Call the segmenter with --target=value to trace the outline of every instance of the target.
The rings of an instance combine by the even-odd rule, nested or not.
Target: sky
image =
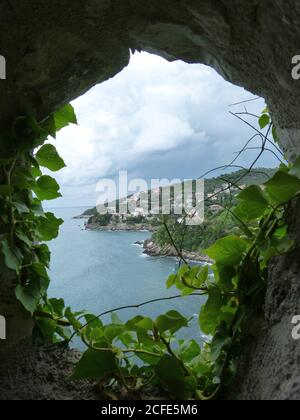
[[[127,170],[129,179],[142,178],[149,182],[154,178],[181,179],[181,180],[197,178],[210,169],[228,164],[254,133],[252,129],[235,118],[230,112],[244,111],[244,106],[251,113],[260,114],[265,105],[261,99],[234,106],[230,105],[255,98],[252,94],[241,88],[224,81],[213,69],[202,65],[187,64],[179,61],[171,63],[157,56],[146,53],[137,53],[131,57],[129,66],[113,78],[95,87],[72,103],[75,109],[79,124],[70,126],[59,132],[56,140],[51,140],[68,166],[54,176],[61,186],[62,198],[48,203],[47,207],[87,207],[95,206],[99,194],[96,190],[97,183],[102,179],[117,179],[119,171]],[[239,160],[237,164],[249,167],[258,151],[246,152]],[[258,166],[273,167],[278,163],[273,155],[267,154],[258,162]],[[249,118],[251,123],[256,120]],[[254,140],[253,146],[258,145]]]

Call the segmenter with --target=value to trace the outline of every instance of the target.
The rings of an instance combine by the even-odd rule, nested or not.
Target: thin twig
[[[184,298],[184,296],[180,295],[176,295],[176,296],[155,299],[144,302],[140,304],[134,305],[129,305],[116,308],[113,309],[102,313],[100,315],[96,316],[88,322],[83,325],[78,329],[77,328],[68,341],[69,344],[75,336],[83,329],[95,321],[104,316],[112,313],[121,311],[129,309],[138,309],[144,306],[146,306],[155,303],[166,301],[176,300],[177,299]],[[208,293],[194,293],[186,297],[199,296],[203,296],[207,294]]]
[[[176,242],[174,240],[168,227],[166,222],[164,220],[163,224],[166,230],[170,240],[176,251],[180,259],[190,268],[191,268],[189,264],[185,258],[184,257],[182,253],[177,246]]]

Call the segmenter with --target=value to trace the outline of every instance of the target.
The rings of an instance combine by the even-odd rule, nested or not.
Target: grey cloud
[[[190,178],[199,176],[202,172],[229,162],[252,134],[252,130],[233,118],[228,111],[241,109],[241,107],[229,108],[230,104],[252,98],[251,94],[240,88],[226,82],[210,68],[199,65],[189,65],[181,62],[169,63],[158,57],[144,53],[133,56],[129,67],[114,78],[94,88],[84,96],[73,102],[79,121],[79,127],[75,126],[68,127],[59,134],[55,144],[68,166],[56,176],[66,197],[53,204],[58,205],[91,205],[96,202],[95,185],[97,179],[116,176],[118,170],[128,170],[130,177],[159,178]],[[252,112],[260,112],[264,106],[262,100],[248,104]],[[261,161],[261,165],[274,166],[274,159],[266,157]],[[253,154],[242,158],[240,162],[244,165],[248,165]]]

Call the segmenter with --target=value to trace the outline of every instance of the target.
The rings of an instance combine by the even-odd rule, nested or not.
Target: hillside
[[[241,190],[252,184],[260,185],[274,175],[275,169],[257,168],[248,173],[244,170],[240,170],[213,178],[205,179],[205,221],[193,226],[186,226],[182,221],[182,216],[177,216],[173,214],[163,218],[167,224],[173,240],[177,246],[190,254],[190,259],[197,259],[197,254],[202,258],[203,250],[211,245],[220,238],[238,231],[237,223],[228,212],[224,211],[224,207],[232,207],[235,203],[235,197]],[[168,233],[163,225],[161,216],[153,213],[151,208],[145,210],[140,207],[141,193],[137,193],[121,200],[122,204],[126,203],[135,210],[129,215],[119,213],[119,201],[114,208],[113,203],[107,204],[108,215],[99,215],[96,208],[89,209],[80,216],[88,219],[86,229],[109,230],[116,231],[147,230],[153,233],[151,240],[144,243],[145,253],[152,255],[177,255],[176,251]],[[174,191],[171,187],[171,204],[181,199],[174,195]],[[151,193],[161,194],[159,190]],[[152,191],[148,191],[148,196]]]
[[[219,203],[223,204],[227,202],[229,193],[231,193],[231,198],[239,192],[239,188],[242,189],[252,184],[258,185],[265,182],[274,175],[276,169],[262,168],[256,168],[249,173],[245,170],[240,170],[235,172],[224,174],[214,178],[205,178],[205,190],[206,208],[214,205],[215,208]],[[117,223],[120,216],[122,221],[131,225],[136,224],[150,224],[156,226],[159,224],[159,219],[156,214],[154,216],[154,211],[159,209],[151,209],[151,205],[148,209],[141,209],[140,205],[141,195],[146,193],[133,194],[115,203],[107,203],[108,216],[102,216],[98,214],[96,207],[91,208],[86,210],[83,214],[77,217],[89,218],[88,225],[96,225],[97,223],[101,226],[107,226],[112,222]],[[119,206],[120,202],[125,203],[133,210],[129,216],[119,215]],[[171,186],[171,204],[181,197],[174,196],[174,191]],[[162,193],[162,188],[158,191],[148,191],[148,195],[154,194],[154,196]],[[213,212],[218,211],[216,207]]]
[[[206,197],[205,210],[205,218],[204,223],[198,226],[185,226],[170,219],[167,223],[174,242],[185,251],[203,253],[203,250],[209,247],[217,240],[222,237],[235,233],[239,230],[235,219],[226,211],[224,211],[224,207],[232,207],[235,203],[235,197],[240,190],[254,184],[259,185],[264,183],[275,174],[276,169],[258,168],[249,173],[244,170],[222,175],[215,178],[205,180],[205,193]],[[161,248],[173,244],[164,226],[161,226],[159,230],[155,232],[152,239]],[[232,183],[235,187],[229,188]]]
[[[225,183],[229,183],[248,186],[251,185],[261,185],[274,175],[277,169],[265,168],[255,168],[249,173],[245,170],[241,170],[230,173],[224,174],[214,178],[205,178],[205,184],[206,192],[212,192],[214,189],[219,188]]]

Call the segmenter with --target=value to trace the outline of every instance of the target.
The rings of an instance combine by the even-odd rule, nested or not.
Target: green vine
[[[158,317],[154,320],[140,315],[126,322],[118,317],[117,312],[126,308],[117,308],[97,316],[87,313],[73,313],[70,308],[66,308],[63,299],[47,299],[49,280],[48,271],[50,259],[49,249],[43,242],[56,238],[62,221],[50,213],[44,213],[41,201],[54,199],[60,196],[58,183],[52,178],[41,173],[41,166],[55,172],[66,166],[54,147],[49,144],[43,145],[49,135],[54,136],[57,131],[76,120],[72,107],[67,105],[43,122],[38,124],[33,118],[20,118],[16,121],[11,133],[4,134],[1,139],[0,180],[0,251],[7,267],[15,272],[17,278],[16,297],[35,318],[36,326],[36,335],[56,343],[69,343],[76,334],[88,347],[75,369],[73,379],[93,378],[99,381],[103,391],[137,393],[151,385],[161,386],[172,398],[188,399],[193,398],[202,400],[215,399],[234,379],[246,332],[247,323],[253,313],[261,309],[268,280],[268,266],[272,257],[292,251],[294,244],[288,237],[288,226],[285,218],[287,206],[300,194],[300,159],[292,166],[282,165],[274,176],[262,186],[251,186],[239,193],[237,206],[228,210],[239,225],[242,234],[222,238],[205,252],[216,262],[212,267],[191,267],[186,263],[167,280],[167,289],[178,288],[180,295],[161,300],[169,300],[191,296],[207,296],[206,302],[200,309],[199,328],[208,338],[202,349],[196,340],[184,340],[177,338],[178,331],[189,326],[190,321],[176,311],[171,311]],[[260,129],[267,127],[277,141],[276,132],[266,109],[259,119]],[[111,322],[105,325],[101,318],[111,313]],[[132,306],[138,308],[155,301]]]
[[[58,236],[59,227],[64,222],[57,218],[51,213],[43,211],[42,202],[60,197],[59,186],[55,180],[47,175],[43,175],[40,168],[44,167],[53,171],[57,171],[65,167],[65,163],[59,156],[54,146],[47,144],[43,145],[49,136],[55,137],[55,133],[70,123],[77,123],[73,108],[69,105],[66,105],[46,120],[39,124],[32,118],[21,117],[16,120],[11,131],[1,136],[0,143],[0,251],[7,267],[15,272],[17,278],[16,297],[23,305],[25,309],[33,315],[41,301],[46,301],[46,293],[50,282],[47,270],[50,260],[50,253],[48,247],[42,242],[52,240]],[[33,153],[33,149],[38,151]]]

